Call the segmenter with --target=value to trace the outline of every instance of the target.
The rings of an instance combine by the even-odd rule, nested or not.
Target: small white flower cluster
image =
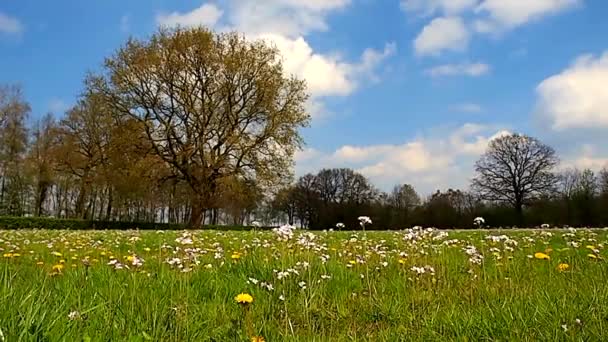
[[[301,234],[298,239],[298,244],[306,248],[306,249],[310,249],[318,246],[315,240],[317,237],[316,235],[310,232],[306,232],[308,233]]]
[[[252,223],[251,221],[251,226],[256,227],[254,228],[259,228],[261,227],[261,223],[257,221],[253,221]]]
[[[578,242],[574,241],[568,241],[567,244],[567,246],[574,248],[577,248],[581,245]]]
[[[372,221],[370,217],[366,216],[359,216],[358,218],[359,222],[363,229],[364,229],[366,225],[368,225],[372,224]]]
[[[274,287],[271,283],[265,282],[261,282],[255,278],[249,277],[247,283],[249,284],[258,285],[258,283],[260,287],[269,291],[274,291]]]
[[[176,238],[175,241],[176,242],[179,244],[184,245],[191,245],[193,244],[193,240],[191,238],[190,234],[187,232],[183,232],[181,237]]]
[[[469,262],[472,264],[480,265],[483,261],[484,257],[479,252],[475,246],[471,245],[464,247],[463,250],[469,257]]]
[[[128,265],[127,265],[120,263],[117,259],[113,259],[109,261],[107,265],[113,266],[115,270],[128,269],[129,269]]]
[[[71,311],[68,315],[68,319],[73,321],[75,320],[79,320],[83,317],[82,316],[79,311]]]
[[[473,221],[474,225],[478,227],[480,227],[485,224],[485,219],[482,217],[476,217]]]
[[[291,239],[293,237],[296,227],[288,224],[287,224],[277,228],[273,229],[273,231],[277,236],[280,241],[287,241]]]
[[[133,255],[128,259],[131,263],[131,265],[136,267],[140,267],[143,265],[144,259],[137,257],[139,256]]]
[[[486,237],[486,240],[488,240],[495,243],[502,242],[506,245],[516,247],[519,243],[515,240],[506,235],[490,235]]]
[[[430,228],[424,229],[418,225],[414,227],[406,230],[403,237],[404,241],[414,243],[424,240],[429,239],[434,241],[438,241],[446,238],[449,234],[446,232],[442,232],[434,228]]]
[[[542,223],[540,227],[543,229],[547,229],[550,228],[550,225],[545,223],[543,225]]]
[[[412,266],[411,270],[417,274],[417,275],[421,275],[427,273],[427,272],[432,275],[436,274],[434,268],[428,265],[427,265],[423,267],[416,266]]]
[[[345,227],[346,226],[342,223],[337,223],[336,226],[337,229],[344,229]]]

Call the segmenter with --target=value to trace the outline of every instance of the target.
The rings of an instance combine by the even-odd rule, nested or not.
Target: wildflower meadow
[[[598,341],[608,334],[608,268],[606,262],[607,231],[587,229],[499,230],[443,231],[418,227],[402,231],[312,232],[285,226],[273,231],[230,232],[198,230],[186,231],[78,231],[24,230],[0,231],[0,341],[398,341],[565,340]]]

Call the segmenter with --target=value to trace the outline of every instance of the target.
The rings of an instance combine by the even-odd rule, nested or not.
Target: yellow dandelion
[[[60,264],[64,264],[66,262],[64,261],[66,260],[63,259],[59,260],[59,262]]]
[[[592,245],[587,245],[586,248],[592,250],[596,249],[596,247]]]
[[[405,259],[400,259],[399,258],[398,263],[403,265],[404,263],[405,265],[406,261]]]
[[[241,258],[241,254],[237,252],[236,252],[232,254],[231,257],[233,260],[237,260]]]
[[[51,252],[51,254],[58,257],[62,257],[62,253],[56,251],[52,251],[54,252]]]
[[[147,252],[150,252],[152,250],[148,247],[146,247],[143,249]]]
[[[594,254],[588,254],[588,257],[592,259],[598,259],[598,256]]]
[[[537,259],[546,260],[550,260],[550,256],[546,254],[541,252],[538,252],[534,254],[534,257]]]
[[[135,259],[135,257],[131,255],[125,257],[129,263],[132,263]]]
[[[255,336],[251,338],[251,342],[265,342],[267,341],[263,338],[265,337],[259,336]]]
[[[355,260],[351,260],[350,259],[349,264],[354,265],[356,264],[356,261]]]
[[[13,253],[13,257],[18,257],[22,255],[19,253]]]
[[[40,261],[39,260],[36,264],[39,266],[44,264],[44,262]]]
[[[64,265],[62,264],[57,264],[52,267],[52,271],[56,272],[60,272],[64,269]]]
[[[561,272],[567,271],[570,267],[570,265],[566,263],[560,263],[557,267],[558,271]]]
[[[252,303],[254,299],[253,298],[250,294],[244,293],[240,293],[242,294],[239,294],[234,298],[237,303],[244,305],[250,304]]]
[[[3,256],[5,258],[11,258],[13,257],[13,253],[4,253]]]

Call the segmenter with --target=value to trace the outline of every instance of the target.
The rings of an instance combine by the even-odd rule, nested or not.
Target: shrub
[[[131,229],[148,230],[178,230],[187,229],[185,224],[164,223],[142,222],[110,221],[87,220],[77,219],[62,219],[43,217],[18,217],[0,216],[0,229],[14,230],[23,229],[38,229],[61,230],[127,230]],[[217,225],[207,225],[200,228],[210,230],[229,230],[233,231],[250,230],[255,229],[255,227],[245,226]]]

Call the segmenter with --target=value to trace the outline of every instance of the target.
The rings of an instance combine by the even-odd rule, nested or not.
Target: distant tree
[[[24,98],[20,87],[13,85],[4,85],[0,87],[0,179],[0,213],[15,215],[23,215],[28,195],[27,181],[22,171],[28,142],[28,131],[26,125],[26,121],[30,111],[30,107]]]
[[[219,199],[219,186],[224,179],[234,177],[256,181],[260,185],[289,181],[294,152],[303,142],[297,129],[308,124],[309,116],[304,109],[307,97],[305,82],[285,75],[279,51],[261,40],[251,41],[236,33],[216,34],[204,28],[178,29],[173,30],[161,29],[147,41],[131,40],[106,61],[103,75],[88,78],[88,85],[91,90],[103,95],[107,103],[118,113],[135,118],[144,125],[146,134],[157,156],[163,160],[176,177],[188,184],[191,192],[189,226],[199,226],[206,209],[216,207]]]
[[[296,191],[297,191],[295,186],[289,186],[279,190],[272,200],[271,205],[274,209],[286,215],[287,217],[287,221],[290,225],[294,225],[294,220],[296,213],[298,202]]]
[[[54,172],[56,168],[56,157],[53,152],[53,148],[58,145],[58,127],[53,115],[49,113],[36,122],[32,131],[33,139],[27,159],[28,168],[34,182],[34,215],[39,216],[45,215],[43,209],[54,181]]]
[[[534,138],[525,135],[515,134],[509,134],[495,139],[491,141],[485,153],[475,164],[476,177],[472,180],[472,188],[485,200],[509,203],[515,210],[520,220],[523,220],[523,207],[541,195],[553,190],[557,180],[556,176],[552,173],[554,168],[558,163],[558,159],[553,149]]]
[[[419,196],[415,190],[411,185],[407,184],[399,185],[394,187],[388,199],[389,203],[398,210],[410,210],[419,205],[421,201]]]

